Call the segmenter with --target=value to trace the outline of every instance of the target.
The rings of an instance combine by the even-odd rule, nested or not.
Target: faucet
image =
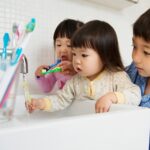
[[[28,63],[27,58],[23,53],[22,61],[21,62],[21,66],[20,73],[24,74],[23,75],[23,78],[28,72]]]
[[[26,79],[26,75],[28,72],[28,64],[27,57],[23,54],[23,55],[22,59],[21,64],[20,68],[21,67],[20,69],[20,73],[24,74],[23,75],[23,87],[24,91],[25,101],[26,101],[30,102],[31,100],[31,96],[29,91],[29,87],[28,83]]]

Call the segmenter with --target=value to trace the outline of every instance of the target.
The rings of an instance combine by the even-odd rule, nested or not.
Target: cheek
[[[69,59],[72,60],[73,60],[73,56],[71,50],[68,54]]]
[[[145,68],[148,72],[150,76],[150,60],[146,61],[145,60],[144,65]]]
[[[57,57],[60,57],[60,52],[57,48],[55,52]]]
[[[137,56],[136,52],[134,51],[132,51],[132,60],[135,62],[139,61],[136,59],[138,59]]]
[[[132,50],[132,58],[134,61],[135,54],[134,50],[133,52]]]
[[[73,58],[72,59],[73,68],[75,66],[75,62]]]

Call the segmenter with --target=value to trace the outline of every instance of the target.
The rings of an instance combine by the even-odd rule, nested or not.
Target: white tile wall
[[[132,11],[132,17],[135,11],[137,16],[138,11],[135,9],[140,8],[145,11],[148,6],[147,3],[143,7],[143,3],[129,9],[121,11],[114,10],[110,8],[107,8],[103,6],[97,5],[80,0],[22,0],[24,1],[18,0],[0,0],[0,48],[2,45],[2,36],[4,32],[11,32],[11,26],[14,21],[18,22],[19,21],[28,22],[32,17],[36,18],[37,22],[35,30],[33,33],[32,38],[29,43],[25,51],[25,54],[28,58],[29,65],[29,69],[28,80],[30,84],[30,89],[31,93],[42,93],[36,83],[34,76],[34,72],[37,67],[42,64],[51,64],[54,60],[53,42],[52,37],[53,37],[53,33],[58,23],[64,19],[68,18],[72,18],[81,20],[85,22],[94,19],[98,19],[106,21],[112,25],[115,29],[117,33],[120,47],[121,54],[125,65],[129,64],[131,61],[131,53],[132,49],[131,45],[132,31],[132,23],[130,19],[129,20],[130,14],[127,13]],[[18,92],[21,93],[23,92],[20,81],[20,87]],[[144,0],[142,1],[148,1]]]

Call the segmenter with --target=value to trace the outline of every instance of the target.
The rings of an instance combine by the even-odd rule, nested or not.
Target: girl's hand
[[[45,107],[45,101],[42,99],[31,99],[30,103],[29,101],[26,101],[25,103],[26,109],[27,109],[29,113],[31,113],[35,110],[43,110]]]
[[[116,103],[117,101],[117,99],[114,93],[113,92],[109,92],[111,93],[108,93],[103,96],[98,100],[97,101],[95,105],[95,109],[96,113],[108,112],[112,104],[112,103]]]
[[[42,69],[48,68],[48,65],[42,65],[38,67],[35,72],[35,76],[38,77],[44,76],[42,73]]]
[[[68,75],[75,75],[76,73],[74,69],[71,61],[65,61],[67,60],[63,61],[57,66],[61,67],[63,74]]]

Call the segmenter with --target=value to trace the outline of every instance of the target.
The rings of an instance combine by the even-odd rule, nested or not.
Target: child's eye
[[[66,46],[70,48],[71,46],[72,45],[68,45]]]
[[[134,51],[136,48],[136,47],[133,43],[132,46]]]
[[[56,44],[57,47],[60,47],[62,45],[60,44]]]
[[[82,57],[87,57],[89,55],[85,54],[82,54]]]
[[[74,56],[76,56],[76,54],[74,53],[71,54]]]
[[[145,56],[146,55],[150,55],[150,53],[146,51],[144,51]]]

